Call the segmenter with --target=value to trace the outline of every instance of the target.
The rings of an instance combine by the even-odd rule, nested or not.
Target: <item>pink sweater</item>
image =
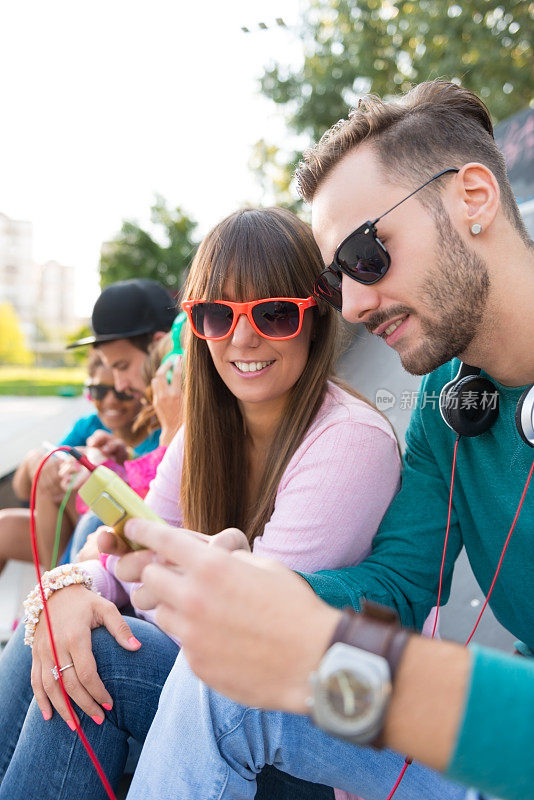
[[[389,424],[375,409],[330,383],[322,406],[283,474],[277,493],[273,513],[261,536],[256,538],[253,547],[254,554],[275,558],[293,569],[310,572],[356,564],[369,554],[373,537],[387,508],[399,486],[400,461],[396,440]],[[182,517],[179,496],[183,455],[183,427],[169,446],[146,495],[146,503],[171,526],[181,527]],[[114,574],[117,558],[108,556],[105,566],[97,561],[84,562],[84,567],[93,577],[95,588],[120,607],[126,604],[137,585],[119,581]],[[136,611],[140,617],[154,622],[153,612]]]
[[[293,569],[308,572],[357,564],[369,554],[372,540],[384,514],[399,486],[401,464],[396,439],[388,422],[372,407],[330,383],[325,399],[316,417],[286,468],[278,488],[273,513],[261,536],[254,541],[253,552],[259,556],[273,557]],[[182,517],[179,496],[183,458],[183,427],[168,448],[146,497],[147,504],[171,526],[181,527]],[[84,567],[92,576],[96,590],[120,607],[128,602],[132,591],[140,585],[120,582],[113,574],[118,558],[109,556],[102,564],[97,561],[84,562]],[[154,623],[154,612],[136,610],[137,615]],[[352,796],[336,790],[336,800],[349,800]]]

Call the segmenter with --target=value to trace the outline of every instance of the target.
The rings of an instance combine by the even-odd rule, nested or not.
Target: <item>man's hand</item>
[[[155,602],[157,622],[161,627],[179,638],[193,670],[212,687],[242,703],[303,713],[306,709],[309,673],[316,668],[328,644],[340,614],[319,600],[305,581],[277,562],[258,558],[241,550],[230,552],[216,546],[206,547],[204,542],[189,532],[138,519],[127,522],[125,535],[158,554],[160,561],[156,562],[148,551],[132,554],[145,561],[141,576],[144,583],[143,592],[148,592]]]
[[[120,556],[120,561],[117,565],[116,574],[119,579],[130,582],[141,582],[142,571],[147,564],[158,559],[153,550],[141,550],[133,551],[123,539],[114,533],[112,529],[107,526],[100,526],[95,533],[96,544],[99,553],[106,553],[112,555]],[[228,528],[212,536],[183,529],[177,529],[186,534],[193,536],[210,546],[224,549],[228,551],[241,550],[250,553],[250,546],[244,533],[236,528]],[[150,605],[146,598],[141,608],[148,609],[154,608],[155,603]]]

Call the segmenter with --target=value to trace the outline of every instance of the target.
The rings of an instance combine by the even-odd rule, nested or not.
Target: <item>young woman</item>
[[[186,306],[191,325],[187,337],[184,376],[184,424],[167,451],[146,500],[164,520],[210,536],[232,525],[244,529],[255,554],[272,556],[294,568],[308,571],[356,563],[369,552],[371,540],[399,484],[400,460],[396,439],[386,419],[355,393],[331,382],[340,339],[336,312],[310,298],[310,289],[323,264],[309,228],[289,211],[278,209],[237,211],[214,228],[199,247],[185,288]],[[83,585],[67,586],[51,594],[49,605],[62,677],[84,731],[114,786],[123,772],[129,735],[143,742],[154,715],[162,687],[180,646],[157,627],[149,611],[127,619],[117,610],[129,601],[133,587],[115,578],[116,557],[78,564],[84,583],[89,575],[101,597]],[[1,798],[12,800],[36,796],[98,798],[106,796],[74,730],[75,725],[52,673],[54,662],[42,614],[34,632],[31,624],[27,633],[34,636],[33,651],[22,646],[22,633],[14,637],[0,661],[0,749]],[[30,705],[29,671],[35,699]]]
[[[82,447],[92,443],[92,438],[96,432],[102,430],[132,447],[142,446],[146,437],[145,428],[133,431],[133,424],[141,408],[139,400],[114,390],[112,373],[104,364],[97,350],[91,352],[88,362],[88,379],[86,387],[89,396],[95,406],[95,413],[79,419],[60,443]],[[37,527],[40,558],[42,565],[49,566],[54,548],[57,517],[65,492],[60,483],[61,476],[58,459],[50,459],[45,466],[38,486],[37,503]],[[8,559],[32,561],[32,554],[29,533],[29,510],[21,508],[0,510],[0,572]],[[38,466],[45,454],[44,450],[34,450],[28,454],[14,476],[14,488],[20,499],[29,500],[32,481]],[[79,515],[75,506],[74,491],[65,507],[59,545],[59,554],[63,550],[78,520]]]

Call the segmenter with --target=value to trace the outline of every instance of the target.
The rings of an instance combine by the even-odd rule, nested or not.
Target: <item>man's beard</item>
[[[410,350],[400,353],[401,363],[408,372],[415,375],[422,375],[430,372],[466,351],[479,329],[487,305],[490,283],[486,262],[466,246],[454,228],[445,209],[441,207],[432,209],[439,233],[437,258],[435,266],[419,291],[419,299],[435,314],[435,321],[417,314],[408,306],[399,306],[389,310],[385,318],[379,319],[379,313],[368,320],[366,326],[370,332],[389,318],[413,313],[421,322],[421,336],[419,342]]]

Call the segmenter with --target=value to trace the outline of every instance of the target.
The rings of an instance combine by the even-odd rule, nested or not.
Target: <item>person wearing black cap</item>
[[[161,284],[148,279],[131,279],[114,283],[104,289],[94,305],[91,322],[93,335],[80,339],[69,345],[69,349],[89,345],[98,349],[104,364],[112,370],[115,389],[137,399],[143,399],[147,388],[143,375],[143,369],[148,353],[170,330],[177,312],[175,301]],[[81,548],[89,535],[103,523],[93,512],[89,511],[81,517],[76,527],[72,547],[71,556]],[[103,433],[97,445],[108,458],[118,460],[124,450],[124,444]],[[156,430],[146,439],[146,453],[158,446],[160,431]]]
[[[174,300],[162,285],[149,279],[131,279],[112,284],[104,289],[93,308],[91,325],[94,333],[69,345],[70,349],[86,345],[92,345],[98,348],[106,365],[112,368],[115,388],[136,397],[143,397],[146,387],[143,381],[141,370],[147,354],[153,346],[170,330],[177,312]]]

